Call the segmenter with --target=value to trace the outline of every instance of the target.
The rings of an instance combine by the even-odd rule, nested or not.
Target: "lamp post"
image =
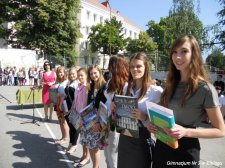
[[[109,1],[110,0],[107,0],[108,6],[109,4],[110,14],[110,31],[109,44],[109,54],[111,58],[111,32],[112,34],[111,29],[111,25],[112,27],[111,22],[112,17],[111,13],[112,15],[111,11],[111,7]]]

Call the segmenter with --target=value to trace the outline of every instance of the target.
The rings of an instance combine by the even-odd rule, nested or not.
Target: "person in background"
[[[121,56],[111,56],[109,62],[108,67],[108,71],[111,77],[112,78],[109,78],[104,91],[104,95],[106,99],[106,101],[101,101],[106,105],[109,112],[110,112],[110,116],[109,115],[111,122],[110,129],[108,137],[108,146],[104,149],[105,159],[106,157],[107,168],[117,168],[118,147],[119,138],[120,134],[116,132],[114,122],[115,117],[115,113],[112,113],[110,110],[110,106],[113,100],[115,94],[123,95],[124,91],[124,90],[127,86],[128,77],[129,73],[129,65],[127,60]]]
[[[168,166],[168,162],[173,162],[177,163],[182,162],[192,164],[187,167],[200,167],[199,163],[200,159],[200,146],[198,138],[217,138],[225,136],[225,128],[219,105],[218,96],[216,91],[212,84],[209,81],[209,76],[205,69],[203,62],[199,45],[194,36],[190,35],[186,35],[177,39],[172,45],[170,53],[170,64],[166,82],[165,89],[161,96],[160,105],[172,109],[175,117],[175,127],[171,129],[164,129],[168,136],[178,140],[179,145],[178,149],[174,149],[156,139],[156,143],[153,158],[153,168],[166,167]],[[211,122],[212,127],[208,128],[197,128],[206,114]],[[147,126],[150,132],[156,132],[157,128],[148,121]]]
[[[131,112],[133,117],[139,120],[139,138],[130,137],[121,133],[120,135],[118,149],[118,163],[117,167],[120,168],[128,167],[131,168],[149,168],[151,165],[151,156],[148,143],[147,144],[147,139],[151,137],[151,135],[148,131],[146,127],[146,122],[148,118],[146,105],[145,102],[148,101],[158,103],[160,100],[162,89],[161,87],[154,85],[151,79],[150,68],[148,62],[147,55],[143,52],[138,52],[133,55],[130,60],[129,67],[129,73],[128,84],[125,89],[124,95],[129,96],[136,97],[138,102],[138,108]],[[116,112],[116,108],[114,103],[111,104],[111,110]]]
[[[224,90],[224,85],[225,85],[222,79],[223,77],[223,75],[219,74],[217,76],[217,81],[214,82],[214,86],[218,86],[221,87],[221,91],[223,94]]]
[[[61,133],[62,133],[62,137],[61,139],[56,141],[55,143],[58,144],[63,144],[67,143],[69,135],[69,128],[64,116],[65,110],[65,108],[63,102],[65,98],[66,94],[65,93],[65,89],[68,83],[67,75],[64,67],[62,66],[61,66],[56,69],[56,77],[57,75],[56,81],[55,88],[57,88],[57,98],[56,113],[59,122]]]
[[[26,76],[26,72],[25,67],[22,67],[23,77],[23,85],[26,85],[27,81]]]
[[[70,111],[71,111],[73,100],[74,102],[74,97],[75,91],[78,86],[77,75],[77,71],[76,67],[73,67],[69,69],[69,82],[65,89],[65,93],[66,95],[65,99],[67,103],[68,109]],[[69,118],[69,114],[65,115],[65,118],[69,127],[69,145],[66,150],[67,153],[71,154],[76,151],[77,146],[77,142],[79,135],[79,131],[75,129],[73,125],[70,123]]]
[[[23,72],[22,68],[19,68],[19,71],[17,73],[18,81],[20,86],[24,85],[23,84]],[[42,98],[42,100],[43,100],[43,99]]]
[[[37,86],[38,84],[38,72],[37,67],[34,67],[33,76],[34,74],[34,86]]]
[[[16,66],[15,67],[14,65],[13,70],[14,84],[14,86],[17,86],[18,84],[18,75],[17,77],[18,70]]]
[[[2,77],[3,79],[3,71],[1,65],[0,66],[0,86],[1,86],[3,82]]]
[[[44,71],[43,75],[40,81],[40,85],[42,85],[42,102],[44,106],[45,119],[46,121],[51,120],[52,120],[53,106],[52,102],[51,104],[50,101],[49,92],[49,88],[54,86],[56,79],[56,75],[54,71],[52,71],[52,68],[50,63],[48,62],[50,61],[45,61],[43,65]],[[20,73],[18,76],[20,82]]]
[[[28,71],[29,85],[32,86],[34,82],[34,66],[33,66],[31,67],[30,67]]]
[[[216,86],[215,88],[218,94],[219,99],[220,107],[222,114],[222,115],[225,120],[225,97],[222,93],[221,87],[220,86]]]

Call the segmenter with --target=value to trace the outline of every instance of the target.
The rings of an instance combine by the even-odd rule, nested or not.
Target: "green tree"
[[[37,49],[43,51],[45,55],[49,55],[50,59],[62,64],[62,56],[65,55],[69,64],[73,64],[75,61],[75,47],[77,39],[80,35],[79,30],[79,24],[77,20],[77,14],[79,11],[79,0],[72,0],[68,1],[56,0],[48,1],[50,0],[41,0],[37,1],[33,0],[28,1],[26,0],[12,0],[14,1],[3,0],[0,5],[3,12],[3,14],[0,18],[0,24],[5,22],[9,22],[14,23],[11,28],[6,29],[2,27],[0,29],[1,33],[0,34],[7,42],[9,44],[16,48]]]
[[[221,49],[217,48],[214,48],[211,53],[211,55],[210,53],[206,59],[207,66],[208,64],[211,67],[215,67],[220,69],[225,70],[225,56],[222,52]],[[216,69],[212,69],[210,70],[214,70]]]
[[[155,51],[157,47],[156,43],[151,39],[147,33],[148,32],[140,32],[139,37],[138,39],[132,39],[130,38],[126,39],[126,44],[127,42],[126,48],[128,55],[132,55],[133,53],[140,52],[145,52],[148,56],[148,57],[150,64],[155,64]]]
[[[194,0],[173,0],[173,5],[169,13],[169,17],[161,18],[159,23],[155,23],[154,21],[149,21],[147,25],[148,27],[147,33],[148,33],[151,38],[152,36],[153,41],[157,43],[159,52],[160,53],[158,59],[158,65],[159,69],[167,69],[167,67],[163,67],[168,65],[168,59],[166,59],[166,56],[168,56],[169,49],[175,39],[182,35],[190,34],[194,35],[201,45],[201,43],[206,43],[207,41],[207,33],[204,28],[202,23],[195,12],[194,5]]]
[[[219,0],[220,4],[223,6],[222,10],[221,10],[217,13],[217,17],[218,16],[220,20],[218,24],[220,26],[220,30],[218,34],[217,36],[216,34],[216,40],[219,41],[220,45],[221,44],[223,50],[225,50],[225,27],[224,29],[225,25],[225,1],[223,0]]]
[[[91,32],[89,35],[89,41],[90,47],[92,52],[99,52],[103,54],[109,54],[107,55],[113,54],[117,54],[119,50],[122,50],[124,46],[125,41],[124,41],[122,32],[123,30],[122,24],[119,20],[118,22],[114,16],[111,20],[111,22],[107,20],[106,20],[104,25],[100,24],[98,24],[94,26],[91,27]]]

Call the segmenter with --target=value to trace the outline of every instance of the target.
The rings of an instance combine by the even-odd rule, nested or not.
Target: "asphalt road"
[[[55,113],[53,116],[53,120],[51,123],[42,121],[43,115],[44,114],[42,106],[39,103],[34,111],[33,110],[32,105],[24,105],[22,109],[16,102],[16,91],[21,87],[12,86],[0,86],[0,120],[1,118],[0,127],[0,168],[73,168],[73,160],[82,156],[82,148],[79,144],[75,153],[71,155],[65,154],[64,150],[68,144],[62,145],[64,146],[54,144],[54,141],[61,137],[60,129]],[[199,164],[204,168],[225,168],[225,138],[220,138],[218,139],[201,139],[201,161]],[[101,161],[100,168],[106,168],[105,160],[103,152],[101,150]],[[93,164],[88,164],[83,168],[91,168]],[[35,121],[40,125],[38,126],[33,120],[33,111],[35,115]],[[208,127],[210,125],[201,125],[204,127]],[[24,87],[28,86],[21,86]]]

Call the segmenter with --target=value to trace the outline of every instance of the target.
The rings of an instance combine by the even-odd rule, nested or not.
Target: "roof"
[[[98,7],[102,8],[102,9],[110,12],[110,5],[108,1],[107,0],[102,2],[98,2],[97,0],[86,0],[86,2],[90,3]],[[111,8],[111,12],[113,15],[122,17],[126,23],[135,27],[141,30],[144,30],[141,28],[136,24],[126,17],[122,15],[119,11]]]

